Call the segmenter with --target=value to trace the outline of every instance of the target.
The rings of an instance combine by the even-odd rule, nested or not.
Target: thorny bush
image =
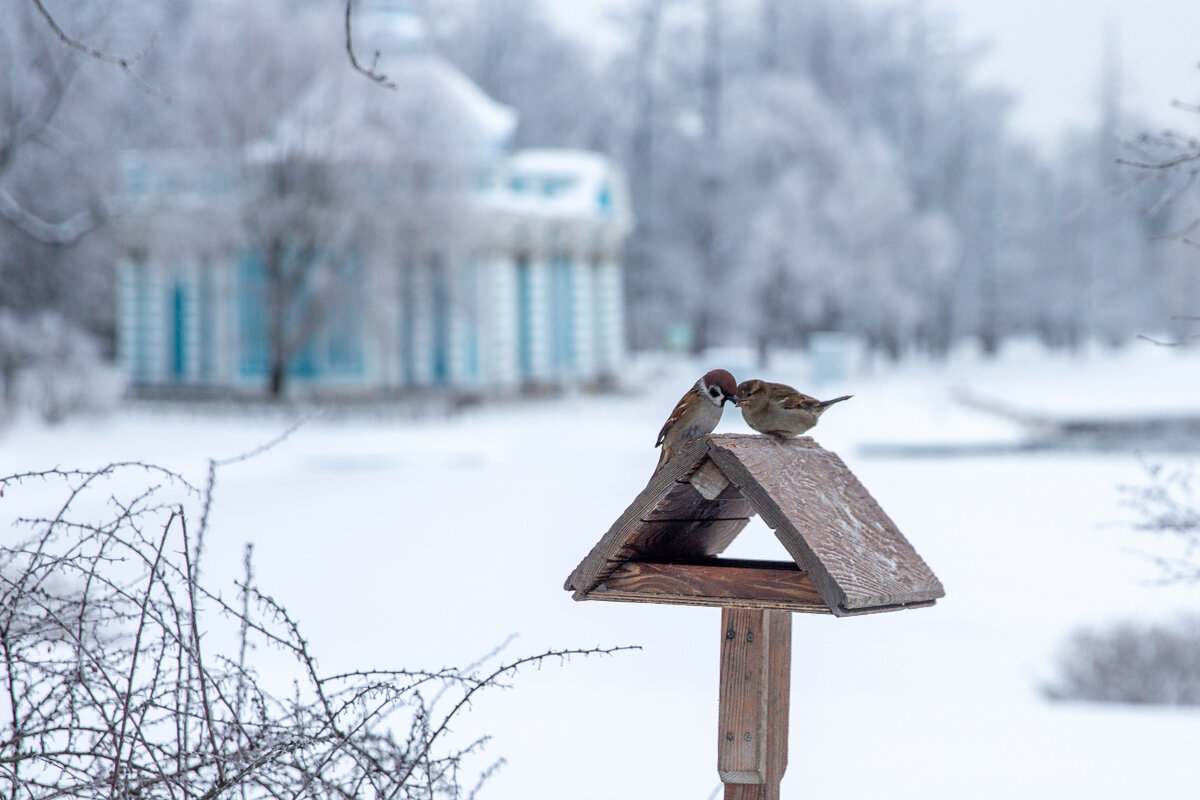
[[[501,762],[482,753],[488,737],[452,745],[447,727],[479,690],[499,686],[521,666],[622,648],[550,651],[505,663],[438,670],[370,669],[335,675],[321,674],[309,645],[282,605],[254,586],[248,546],[244,573],[230,602],[202,584],[199,565],[218,465],[214,460],[202,488],[173,471],[146,463],[114,463],[93,471],[57,469],[0,477],[0,498],[50,489],[58,497],[47,514],[19,518],[25,541],[0,548],[0,793],[11,800],[60,798],[329,798],[374,800],[471,796]],[[291,673],[279,681],[275,662],[268,682],[248,658],[271,647],[286,654]],[[272,692],[267,684],[289,686],[285,693]],[[226,653],[211,643],[229,641]]]

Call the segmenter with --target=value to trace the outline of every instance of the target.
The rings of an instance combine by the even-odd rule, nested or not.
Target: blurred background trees
[[[626,250],[630,335],[635,349],[687,343],[696,351],[715,344],[756,344],[760,351],[804,345],[814,331],[855,333],[872,350],[896,358],[913,351],[940,355],[966,339],[993,354],[1008,337],[1035,336],[1050,346],[1077,349],[1093,339],[1116,344],[1139,332],[1163,328],[1170,315],[1198,302],[1190,254],[1155,242],[1180,213],[1117,161],[1143,124],[1121,109],[1122,76],[1114,45],[1097,67],[1098,126],[1034,147],[1006,129],[1011,97],[973,81],[972,71],[983,52],[957,35],[953,23],[915,4],[869,9],[854,3],[712,0],[642,0],[624,5],[613,22],[617,35],[598,53],[573,45],[546,18],[537,0],[430,4],[442,47],[496,98],[517,108],[528,140],[602,149],[620,160],[630,177],[638,225]]]
[[[991,354],[1010,337],[1035,336],[1052,347],[1078,348],[1093,339],[1115,344],[1200,307],[1193,252],[1156,245],[1156,237],[1187,229],[1188,213],[1148,182],[1130,190],[1138,172],[1116,163],[1142,124],[1124,116],[1120,101],[1121,70],[1114,54],[1099,66],[1098,127],[1034,149],[1005,128],[1010,98],[971,79],[980,52],[958,36],[952,23],[915,4],[869,9],[856,3],[767,0],[639,0],[623,5],[599,47],[578,42],[561,29],[539,0],[414,2],[433,30],[435,45],[493,97],[521,114],[516,144],[595,148],[619,160],[629,176],[638,223],[626,250],[628,328],[634,349],[754,344],[764,356],[774,348],[803,346],[814,332],[837,331],[857,336],[874,352],[897,358],[916,351],[938,355],[967,340]],[[149,12],[114,0],[83,11],[61,11],[63,28],[105,50],[144,54],[136,63],[138,81],[59,42],[29,0],[0,0],[7,23],[0,39],[0,59],[11,76],[0,88],[0,305],[20,320],[50,308],[111,352],[114,322],[112,260],[114,229],[106,201],[117,191],[119,152],[126,148],[237,147],[271,135],[314,79],[350,68],[345,59],[341,10],[314,3],[231,4],[209,0],[176,0]],[[1139,143],[1146,150],[1188,143],[1178,138]]]

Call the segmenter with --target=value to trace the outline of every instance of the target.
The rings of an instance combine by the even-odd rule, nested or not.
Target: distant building
[[[624,353],[621,247],[632,224],[628,193],[620,170],[597,152],[543,149],[511,152],[516,114],[487,97],[453,66],[425,48],[410,44],[391,73],[411,91],[386,92],[350,70],[307,92],[269,140],[237,152],[161,151],[127,153],[124,162],[124,213],[119,264],[118,352],[135,392],[147,395],[251,395],[265,390],[270,362],[264,258],[247,232],[249,177],[298,152],[349,177],[359,196],[358,228],[353,268],[339,273],[343,284],[287,363],[287,383],[293,393],[372,398],[440,385],[461,392],[598,384],[612,379]],[[375,30],[415,38],[411,14],[385,7],[376,11]],[[421,151],[423,141],[445,169],[446,152],[453,153],[453,171],[429,175]],[[443,126],[414,133],[413,120],[443,120]],[[464,192],[444,186],[452,173]],[[420,115],[410,114],[412,101],[422,103]]]

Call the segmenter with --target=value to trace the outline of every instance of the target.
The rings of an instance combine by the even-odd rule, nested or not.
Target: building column
[[[596,270],[583,253],[575,253],[572,265],[572,334],[574,343],[575,365],[575,374],[583,380],[591,380],[597,378],[596,295],[597,291]]]
[[[522,327],[520,338],[522,349],[520,366],[523,380],[540,383],[549,381],[552,375],[552,328],[550,314],[549,282],[550,267],[543,254],[534,254],[520,269],[528,270],[525,275],[518,275],[520,297],[518,305],[522,318],[519,323]]]
[[[623,276],[620,263],[610,256],[605,258],[595,267],[596,293],[596,364],[599,377],[614,377],[625,359]]]
[[[516,265],[511,256],[497,255],[483,262],[480,267],[480,294],[478,299],[480,379],[498,387],[514,387],[519,383],[518,334],[518,294]]]

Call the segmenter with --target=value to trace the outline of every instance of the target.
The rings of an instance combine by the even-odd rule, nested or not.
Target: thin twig
[[[365,67],[358,61],[353,43],[352,32],[352,12],[353,0],[345,0],[345,48],[352,66],[357,71],[379,85],[391,89],[396,89],[397,85],[377,69],[380,55],[377,50],[374,56],[374,62],[371,67]]]
[[[133,71],[132,66],[140,61],[152,50],[156,43],[153,38],[144,51],[132,57],[114,55],[100,50],[67,34],[41,0],[32,0],[37,10],[60,41],[72,48],[94,59],[116,66],[144,92],[166,103],[172,102],[172,98],[152,87]]]

